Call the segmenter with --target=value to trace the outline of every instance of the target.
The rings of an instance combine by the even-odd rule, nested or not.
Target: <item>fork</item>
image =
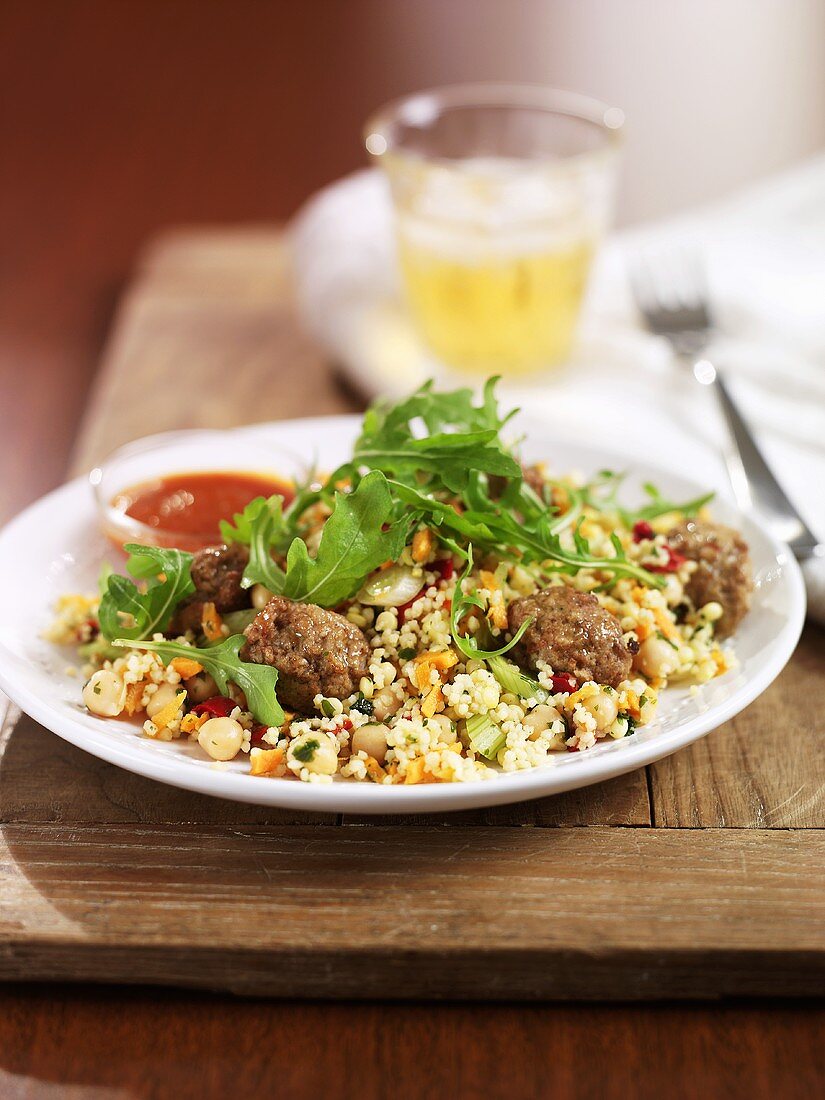
[[[636,259],[629,271],[631,285],[636,304],[650,332],[667,340],[678,358],[690,366],[697,381],[714,392],[729,429],[729,444],[725,449],[725,460],[738,505],[744,510],[755,509],[764,515],[773,533],[788,545],[799,561],[823,554],[825,547],[808,527],[791,502],[764,459],[730,392],[724,377],[705,353],[714,335],[715,329],[702,263],[694,253],[686,252],[658,258],[658,262],[649,257]]]

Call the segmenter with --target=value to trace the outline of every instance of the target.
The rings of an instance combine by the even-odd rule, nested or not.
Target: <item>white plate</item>
[[[76,746],[127,770],[190,790],[241,801],[304,810],[367,813],[439,811],[502,804],[570,790],[624,773],[666,756],[700,738],[742,710],[773,682],[795,648],[804,619],[805,599],[800,572],[790,552],[754,520],[738,514],[721,500],[715,507],[716,517],[741,529],[751,547],[756,583],[753,606],[734,639],[739,666],[691,695],[689,688],[672,688],[661,695],[657,720],[627,739],[599,746],[585,753],[563,755],[543,767],[471,783],[389,787],[343,780],[323,785],[249,776],[246,758],[223,766],[210,763],[195,744],[150,742],[132,723],[94,718],[80,706],[80,681],[64,673],[72,658],[39,638],[60,593],[93,590],[102,560],[113,553],[99,532],[92,493],[85,479],[78,479],[46,496],[15,519],[0,534],[0,685],[20,707],[42,724]],[[360,422],[356,417],[334,417],[262,425],[225,434],[222,450],[271,444],[284,475],[285,454],[317,459],[320,468],[331,469],[349,453]],[[543,458],[558,472],[625,468],[620,455],[576,443],[564,443],[544,425],[516,423],[528,435],[522,451],[528,460]],[[647,466],[634,469],[628,485],[628,501],[641,482],[654,480],[671,499],[689,499],[707,489],[679,476]],[[176,469],[175,453],[184,433],[175,433],[169,444],[169,470]]]

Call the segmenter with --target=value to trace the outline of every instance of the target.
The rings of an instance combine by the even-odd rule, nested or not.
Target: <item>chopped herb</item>
[[[320,708],[322,713],[326,718],[330,719],[334,717],[336,713],[336,709],[330,699],[323,698],[320,704]]]
[[[359,696],[355,703],[350,706],[350,712],[355,711],[367,716],[372,716],[374,712],[374,707],[373,702],[361,694]]]
[[[403,648],[398,651],[399,658],[403,661],[407,661],[415,657],[416,653],[416,649],[407,647],[408,648]]]
[[[316,739],[309,739],[296,746],[292,752],[293,757],[302,763],[308,763],[313,760],[316,752],[320,746],[320,742]]]

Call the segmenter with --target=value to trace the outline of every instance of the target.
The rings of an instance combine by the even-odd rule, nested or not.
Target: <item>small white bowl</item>
[[[255,474],[270,477],[289,486],[304,481],[309,475],[309,465],[302,457],[270,440],[260,439],[237,430],[186,430],[159,434],[134,441],[113,452],[102,465],[93,469],[89,475],[103,532],[115,543],[137,542],[146,545],[162,544],[187,549],[196,549],[216,540],[217,531],[197,533],[177,532],[170,528],[156,528],[127,515],[116,499],[130,490],[176,474],[213,472]]]

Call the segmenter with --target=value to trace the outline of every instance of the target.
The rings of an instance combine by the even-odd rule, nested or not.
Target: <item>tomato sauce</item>
[[[294,498],[294,487],[289,483],[272,476],[243,472],[214,471],[173,474],[160,479],[123,490],[112,500],[112,507],[153,530],[152,543],[159,545],[190,550],[214,543],[219,539],[219,526],[222,519],[231,520],[234,513],[239,512],[254,498],[261,496],[282,495],[286,504]]]

